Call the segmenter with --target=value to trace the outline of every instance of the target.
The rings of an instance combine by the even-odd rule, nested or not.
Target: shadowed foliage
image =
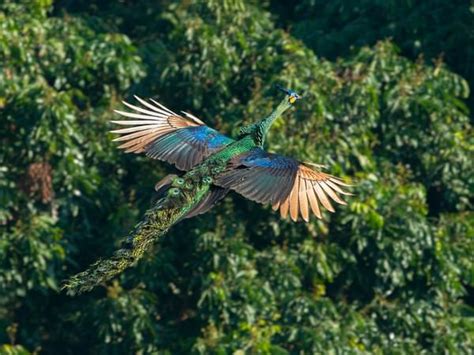
[[[357,353],[396,354],[469,353],[473,347],[474,225],[472,202],[474,187],[473,139],[468,102],[472,60],[472,10],[463,2],[426,1],[426,8],[407,3],[399,8],[374,0],[343,8],[339,0],[323,7],[320,1],[301,1],[292,9],[283,1],[73,1],[3,1],[0,8],[0,352],[17,354],[134,353],[270,354]],[[109,121],[118,117],[112,110],[121,108],[120,100],[137,96],[158,98],[166,106],[190,112],[226,135],[237,137],[239,127],[265,117],[280,100],[274,89],[275,83],[307,93],[296,108],[276,122],[265,142],[268,151],[330,166],[330,173],[357,182],[356,196],[334,214],[324,213],[324,221],[313,219],[308,223],[294,223],[270,209],[232,193],[209,213],[178,223],[136,267],[89,293],[72,298],[58,291],[62,280],[82,270],[101,256],[111,255],[149,207],[155,183],[175,168],[140,155],[126,154],[116,149]],[[365,26],[342,26],[359,21]],[[440,15],[450,9],[459,15]],[[433,15],[441,25],[431,26]]]

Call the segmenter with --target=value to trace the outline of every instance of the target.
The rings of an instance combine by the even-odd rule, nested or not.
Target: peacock
[[[138,223],[111,258],[97,261],[86,270],[71,277],[64,285],[70,295],[90,290],[117,275],[140,259],[149,246],[166,233],[175,224],[184,219],[190,218],[207,212],[232,190],[250,200],[263,204],[269,204],[285,218],[289,215],[292,221],[309,221],[311,213],[322,219],[321,208],[334,212],[332,201],[344,205],[343,195],[351,195],[346,188],[351,186],[339,178],[323,172],[314,164],[300,162],[292,158],[264,151],[265,138],[274,121],[303,97],[294,91],[279,87],[286,95],[269,116],[255,123],[242,127],[237,137],[233,139],[207,126],[198,118],[188,112],[177,114],[153,99],[145,100],[135,96],[137,103],[133,105],[124,101],[127,111],[114,110],[125,119],[111,121],[122,128],[111,131],[119,136],[113,140],[121,143],[118,147],[128,153],[143,153],[152,158],[168,162],[184,173],[180,175],[172,174],[165,177],[155,185],[156,198],[142,221]]]

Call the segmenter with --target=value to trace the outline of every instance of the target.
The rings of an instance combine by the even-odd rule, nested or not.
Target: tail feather
[[[144,220],[137,225],[123,244],[121,248],[114,253],[112,257],[99,260],[92,264],[88,269],[73,276],[64,283],[63,287],[66,291],[68,295],[74,295],[89,291],[95,287],[108,281],[121,273],[127,268],[133,266],[144,254],[154,242],[164,235],[180,216],[179,210],[160,210],[158,206],[148,211]]]
[[[167,233],[170,228],[185,216],[206,197],[209,191],[209,185],[201,185],[199,184],[190,191],[183,192],[179,202],[166,196],[157,201],[151,209],[146,212],[145,217],[134,229],[123,244],[121,248],[114,253],[111,258],[99,260],[91,265],[88,269],[73,276],[64,283],[63,287],[69,295],[74,295],[89,291],[95,287],[108,281],[117,276],[127,268],[134,265],[144,254],[154,242]],[[159,186],[159,190],[170,183],[166,180],[171,178],[169,176],[164,179],[164,186]]]

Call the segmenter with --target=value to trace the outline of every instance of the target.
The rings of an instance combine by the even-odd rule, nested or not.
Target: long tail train
[[[115,252],[111,258],[99,260],[91,265],[88,269],[73,276],[64,283],[63,287],[69,295],[75,295],[88,291],[118,275],[127,268],[134,265],[144,254],[149,247],[162,236],[166,234],[171,227],[184,218],[188,218],[207,211],[219,199],[225,196],[228,190],[217,188],[210,191],[210,181],[201,184],[198,178],[188,190],[181,190],[173,187],[174,174],[164,178],[158,185],[158,194],[162,196],[146,213],[144,218],[132,231],[120,249]],[[190,178],[188,182],[193,182]]]
[[[162,236],[163,236],[182,214],[182,210],[177,208],[171,208],[161,209],[159,205],[155,205],[154,207],[147,211],[144,220],[137,225],[132,231],[120,249],[115,252],[111,258],[99,260],[92,264],[88,269],[73,276],[65,282],[63,287],[69,295],[74,295],[89,291],[96,286],[105,282],[111,279],[119,274],[127,268],[134,265],[144,254],[149,247]]]

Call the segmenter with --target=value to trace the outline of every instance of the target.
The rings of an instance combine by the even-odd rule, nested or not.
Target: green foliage
[[[413,58],[423,54],[428,59],[443,56],[452,68],[470,80],[474,80],[474,67],[471,62],[474,55],[474,34],[472,30],[472,24],[474,20],[474,12],[470,3],[464,0],[445,1],[441,0],[418,1],[340,0],[331,1],[315,0],[303,0],[295,2],[286,2],[272,1],[272,5],[281,16],[284,23],[290,26],[293,34],[301,39],[319,55],[328,58],[334,58],[349,54],[351,48],[374,44],[381,38],[392,38],[402,49],[404,53]]]
[[[300,36],[302,26],[289,15],[285,19],[302,42],[276,26],[277,18],[257,1],[193,2],[72,2],[64,1],[4,2],[0,8],[0,340],[2,353],[20,354],[36,351],[55,353],[157,353],[278,354],[347,353],[469,353],[473,347],[474,215],[471,210],[474,187],[473,136],[465,101],[469,94],[468,83],[439,60],[432,65],[402,56],[397,47],[415,39],[410,32],[397,32],[393,42],[385,41],[347,53],[345,43],[353,43],[347,31],[337,37],[344,48],[336,47],[330,57],[341,56],[336,62],[316,58],[326,38]],[[162,164],[142,157],[125,155],[114,148],[107,122],[122,98],[135,93],[160,97],[169,107],[191,111],[210,125],[229,133],[266,115],[281,98],[271,87],[275,82],[307,92],[294,111],[277,122],[268,139],[269,150],[328,165],[331,173],[349,178],[357,185],[347,207],[321,221],[297,224],[282,220],[269,209],[232,195],[208,214],[178,224],[143,261],[103,288],[73,299],[58,291],[62,279],[82,270],[100,256],[110,255],[148,207],[154,184],[168,169]],[[304,21],[330,22],[328,8],[316,13],[310,5]],[[433,32],[431,43],[443,44],[443,37]],[[469,39],[460,35],[467,51]],[[367,21],[384,21],[367,16]]]

